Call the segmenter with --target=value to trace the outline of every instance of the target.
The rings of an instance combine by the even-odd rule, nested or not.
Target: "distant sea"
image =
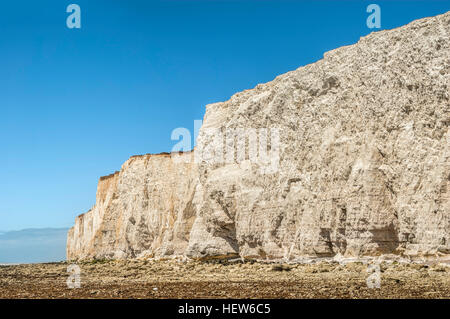
[[[66,248],[67,228],[44,228],[40,229],[26,229],[18,231],[0,232],[0,265],[31,263],[58,262],[66,259]]]

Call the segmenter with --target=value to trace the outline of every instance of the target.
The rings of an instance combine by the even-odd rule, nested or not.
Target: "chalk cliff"
[[[108,176],[100,178],[97,190],[96,204],[90,211],[76,218],[75,226],[69,230],[67,246],[67,259],[114,258],[131,258],[145,256],[172,255],[180,255],[184,253],[188,243],[190,231],[196,215],[196,209],[192,204],[197,178],[197,171],[192,158],[193,152],[178,154],[165,154],[134,156],[124,163],[120,171]],[[174,156],[179,156],[180,163],[172,160]]]
[[[218,256],[232,256],[293,259],[304,256],[354,256],[388,254],[413,255],[450,255],[450,36],[450,12],[439,16],[418,20],[397,29],[373,33],[361,39],[357,44],[336,49],[325,54],[322,60],[277,77],[272,81],[233,95],[229,101],[208,105],[194,152],[179,154],[145,155],[130,158],[116,174],[100,179],[96,204],[89,212],[78,217],[68,236],[67,259],[152,257],[180,255],[196,258]],[[222,153],[237,140],[230,134],[240,129],[255,129],[256,137],[243,142],[244,156],[234,155],[227,157]],[[252,158],[253,145],[261,145],[262,140],[266,142],[257,152],[259,159]],[[270,170],[261,158],[264,152],[268,154]]]

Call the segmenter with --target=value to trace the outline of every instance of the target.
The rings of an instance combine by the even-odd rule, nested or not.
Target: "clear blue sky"
[[[276,76],[322,58],[324,52],[337,47],[354,43],[362,36],[372,32],[366,25],[366,6],[371,3],[380,4],[382,12],[382,29],[394,28],[420,18],[450,11],[450,1],[363,1],[147,1],[55,0],[23,1],[3,1],[0,10],[0,175],[0,231],[36,227],[64,227],[73,225],[75,216],[88,210],[94,203],[98,177],[116,171],[130,155],[169,151],[176,142],[170,140],[171,131],[178,126],[193,129],[193,120],[203,118],[205,104],[226,100],[234,93],[271,80]],[[66,28],[66,8],[71,2],[81,6],[82,28],[78,30]]]

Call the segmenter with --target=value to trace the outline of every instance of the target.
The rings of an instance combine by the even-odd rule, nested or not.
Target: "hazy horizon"
[[[28,228],[28,229],[9,231],[0,231],[0,264],[31,263],[56,262],[66,260],[66,255],[65,251],[66,245],[66,239],[68,228]]]

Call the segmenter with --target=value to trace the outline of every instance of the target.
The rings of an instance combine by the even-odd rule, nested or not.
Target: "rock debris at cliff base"
[[[81,289],[68,289],[66,282],[68,276],[67,269],[68,263],[18,265],[0,267],[0,298],[181,298],[344,298],[450,298],[450,267],[436,263],[427,265],[423,264],[380,263],[381,279],[380,289],[370,289],[367,285],[367,265],[360,263],[350,263],[343,265],[336,263],[324,263],[289,265],[289,271],[275,271],[273,265],[264,263],[240,263],[230,264],[195,262],[124,260],[83,262],[78,264],[81,271]]]
[[[95,206],[88,212],[78,217],[68,235],[67,259],[107,258],[112,259],[175,256],[185,256],[193,258],[230,257],[294,260],[305,257],[370,256],[388,254],[442,258],[450,254],[450,58],[450,12],[438,16],[421,19],[396,29],[373,33],[360,39],[358,43],[325,53],[322,60],[279,76],[272,81],[233,95],[229,101],[208,105],[195,151],[179,155],[183,161],[174,161],[174,154],[134,156],[123,165],[120,171],[99,181]],[[193,159],[220,149],[224,144],[209,133],[211,129],[227,130],[237,128],[275,128],[279,130],[280,144],[276,172],[264,173],[260,164],[247,161],[232,163],[210,163]]]

